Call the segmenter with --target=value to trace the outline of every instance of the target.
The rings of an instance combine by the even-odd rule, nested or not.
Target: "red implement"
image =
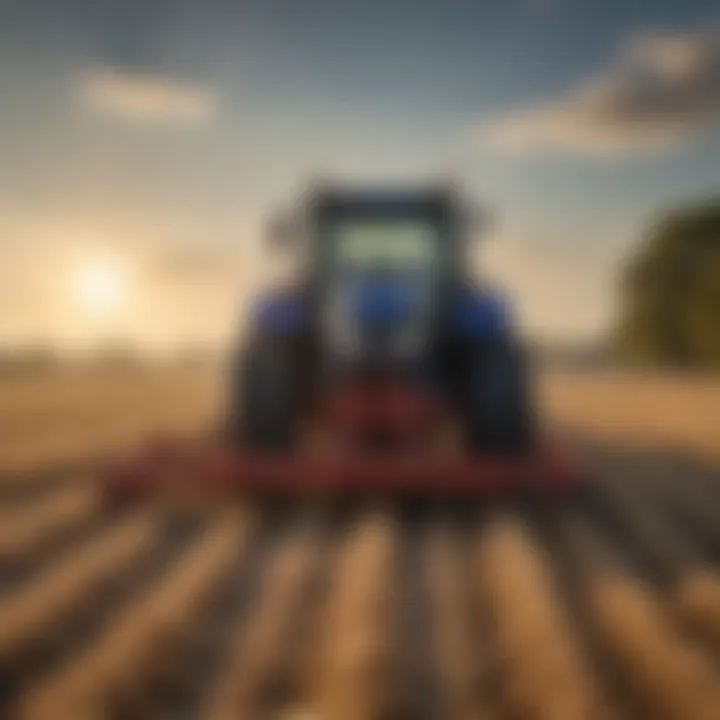
[[[263,494],[299,498],[317,495],[359,496],[372,494],[446,498],[498,495],[566,494],[584,483],[581,465],[565,453],[543,446],[525,454],[491,455],[440,452],[433,438],[451,413],[431,393],[389,375],[379,375],[342,384],[323,396],[313,415],[333,452],[320,454],[300,450],[288,455],[258,453],[236,447],[202,447],[170,442],[158,442],[133,461],[119,463],[107,473],[105,486],[112,501],[190,494],[208,497]]]
[[[282,456],[251,454],[230,450],[203,451],[199,449],[163,444],[151,449],[147,454],[133,461],[116,465],[106,475],[106,488],[110,499],[119,501],[171,495],[188,490],[209,496],[277,495],[292,497],[319,495],[359,496],[372,494],[423,497],[468,497],[522,493],[565,494],[582,485],[584,480],[581,466],[570,456],[548,449],[517,457],[446,457],[438,455],[340,455],[333,457],[316,457],[308,455]]]

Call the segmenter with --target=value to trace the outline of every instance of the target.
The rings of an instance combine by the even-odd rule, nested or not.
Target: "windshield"
[[[423,274],[433,271],[437,264],[438,244],[438,231],[434,224],[422,218],[396,219],[349,219],[338,222],[333,229],[331,244],[332,244],[333,268],[343,273],[386,272],[396,273]]]

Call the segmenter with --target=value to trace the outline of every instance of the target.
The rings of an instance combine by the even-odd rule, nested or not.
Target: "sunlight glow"
[[[95,260],[84,265],[77,274],[77,290],[79,299],[85,309],[93,313],[107,314],[113,312],[119,307],[123,300],[126,288],[123,270],[117,263],[106,260]]]

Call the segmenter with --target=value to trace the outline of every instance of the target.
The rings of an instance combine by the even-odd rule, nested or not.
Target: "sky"
[[[260,241],[269,215],[295,198],[310,176],[344,181],[457,179],[474,203],[488,208],[493,222],[477,254],[478,267],[514,299],[520,324],[532,334],[565,339],[596,337],[613,321],[615,275],[659,211],[720,193],[720,8],[709,0],[145,0],[0,0],[0,342],[50,341],[69,347],[118,338],[147,345],[226,340],[241,315],[245,299],[271,276],[275,262]]]

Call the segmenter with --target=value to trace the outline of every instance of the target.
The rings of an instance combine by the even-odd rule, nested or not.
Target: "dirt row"
[[[254,719],[518,718],[532,720],[631,719],[700,720],[720,718],[720,563],[719,484],[699,468],[658,466],[595,448],[584,449],[596,472],[584,493],[561,503],[539,499],[509,502],[402,506],[372,501],[350,508],[338,502],[285,506],[258,505],[191,512],[161,508],[130,510],[111,517],[87,499],[88,478],[70,479],[43,492],[0,502],[0,513],[23,519],[24,532],[6,534],[0,564],[0,663],[2,716],[30,720],[196,718],[205,720]]]

